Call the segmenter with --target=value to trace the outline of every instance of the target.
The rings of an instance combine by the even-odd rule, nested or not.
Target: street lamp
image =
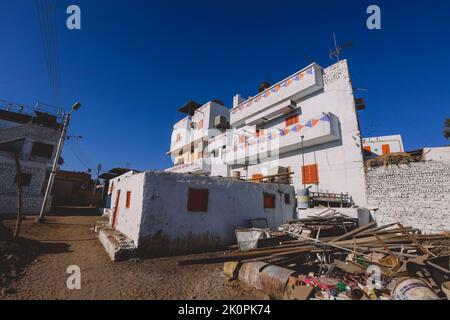
[[[43,222],[44,218],[45,210],[47,206],[48,198],[52,190],[53,185],[56,174],[57,168],[62,151],[62,149],[65,139],[70,120],[71,114],[74,111],[78,111],[81,106],[81,102],[77,102],[73,104],[73,105],[70,111],[67,113],[65,115],[63,126],[61,134],[59,138],[57,149],[51,172],[49,178],[41,209],[40,214],[36,221],[39,222]]]

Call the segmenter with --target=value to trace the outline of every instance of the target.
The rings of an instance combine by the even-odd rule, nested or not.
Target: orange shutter
[[[252,176],[252,180],[254,180],[254,182],[258,182],[263,178],[263,174],[253,174]]]
[[[382,154],[385,155],[390,153],[390,145],[388,144],[383,144],[382,147]]]
[[[305,184],[318,184],[319,182],[318,172],[318,168],[317,164],[312,164],[314,165],[310,165],[302,166],[302,183]]]
[[[126,200],[126,208],[130,208],[131,200],[131,191],[127,191]]]

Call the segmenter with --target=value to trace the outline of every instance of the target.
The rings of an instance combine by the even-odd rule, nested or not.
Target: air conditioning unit
[[[214,127],[218,129],[227,129],[228,123],[228,121],[226,117],[221,115],[217,115],[214,120]]]

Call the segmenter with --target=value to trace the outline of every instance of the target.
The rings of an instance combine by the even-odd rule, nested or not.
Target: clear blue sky
[[[329,0],[280,2],[232,0],[214,1],[100,1],[58,0],[56,6],[59,51],[65,109],[79,99],[84,107],[72,117],[71,134],[85,137],[79,142],[69,142],[64,151],[65,169],[82,170],[102,162],[104,169],[127,165],[140,169],[162,169],[171,165],[170,158],[164,154],[169,148],[172,124],[181,117],[175,110],[189,99],[205,102],[217,98],[231,106],[233,94],[254,95],[261,80],[276,82],[309,64],[306,55],[323,66],[331,64],[328,53],[332,45],[332,31],[336,32],[339,42],[353,41],[353,46],[342,55],[349,60],[354,86],[369,90],[359,94],[366,99],[367,109],[361,112],[361,126],[364,136],[402,133],[406,149],[448,144],[442,134],[444,118],[450,116],[450,24],[450,1],[435,0],[417,1],[341,1]],[[45,66],[34,0],[2,1],[0,5],[0,37],[2,45],[0,52],[0,98],[33,105],[37,97],[46,102],[53,103]],[[82,12],[82,30],[70,32],[65,26],[67,6],[71,4],[80,5]],[[371,31],[366,28],[366,9],[369,4],[378,4],[382,11],[382,31]]]

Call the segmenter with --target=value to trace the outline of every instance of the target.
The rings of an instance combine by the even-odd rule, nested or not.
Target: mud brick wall
[[[450,229],[450,162],[428,161],[403,165],[373,168],[369,169],[367,175],[367,186],[368,204],[379,208],[374,215],[379,224],[385,224],[397,221],[405,225],[412,226],[421,230],[425,233],[435,233]]]

